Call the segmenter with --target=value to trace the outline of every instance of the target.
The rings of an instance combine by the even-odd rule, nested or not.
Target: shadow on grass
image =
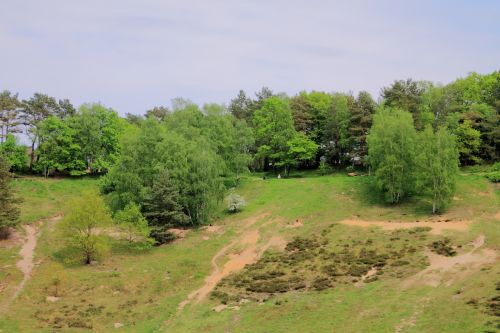
[[[417,217],[427,217],[431,216],[432,205],[427,198],[410,193],[406,196],[397,204],[393,204],[386,201],[384,194],[377,186],[376,181],[374,177],[356,177],[356,184],[355,199],[362,203],[363,205],[376,207],[390,209],[396,212],[400,212],[403,215],[413,215]]]
[[[99,253],[96,257],[96,261],[105,261],[107,257],[117,255],[138,256],[149,252],[152,248],[150,245],[142,242],[130,243],[127,241],[116,241],[109,243],[108,247],[99,251]],[[86,266],[82,250],[75,246],[65,246],[51,254],[53,259],[68,268],[73,268],[82,266]]]
[[[84,265],[84,258],[82,255],[81,250],[74,246],[66,246],[54,252],[52,256],[56,262],[58,262],[63,265],[67,268],[73,268],[78,267]]]

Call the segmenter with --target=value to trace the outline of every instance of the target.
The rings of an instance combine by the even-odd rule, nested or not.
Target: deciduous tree
[[[434,132],[433,128],[429,125],[425,130],[419,133],[417,142],[416,165],[419,192],[430,195],[432,202],[432,213],[434,214],[443,208],[452,199],[455,188],[456,177],[458,173],[458,150],[457,150],[454,137],[443,126]]]
[[[103,233],[104,229],[112,224],[112,219],[109,211],[101,197],[97,194],[92,192],[87,192],[82,194],[79,198],[73,200],[68,203],[69,210],[66,214],[62,222],[62,226],[69,246],[76,248],[81,256],[84,263],[89,264],[100,257],[104,253],[108,246],[106,237]]]
[[[386,200],[391,203],[398,203],[404,196],[413,191],[415,182],[414,181],[415,153],[416,133],[413,123],[411,113],[398,109],[382,108],[374,115],[373,124],[368,137],[368,145],[369,161],[375,172],[375,176],[378,187],[385,193]]]

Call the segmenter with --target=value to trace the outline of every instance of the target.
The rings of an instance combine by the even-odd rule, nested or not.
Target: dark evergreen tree
[[[14,194],[10,185],[11,177],[9,170],[10,166],[6,158],[2,155],[0,155],[0,225],[0,239],[4,239],[8,237],[10,232],[10,228],[14,227],[19,221],[19,217],[20,211],[17,205],[19,203],[19,199]]]

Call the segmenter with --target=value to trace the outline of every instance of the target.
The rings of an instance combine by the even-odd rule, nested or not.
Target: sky
[[[251,96],[263,86],[292,95],[304,90],[351,92],[366,90],[378,99],[381,88],[398,79],[428,80],[445,84],[472,71],[487,73],[500,69],[500,1],[383,1],[256,0],[252,1],[103,0],[70,1],[66,0],[0,0],[0,90],[16,91],[24,100],[36,92],[46,93],[59,99],[68,98],[75,106],[85,102],[99,102],[121,113],[142,114],[153,106],[168,105],[173,98],[182,97],[199,104],[211,102],[228,104],[241,88]]]

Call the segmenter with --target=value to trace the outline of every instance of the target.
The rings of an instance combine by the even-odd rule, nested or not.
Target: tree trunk
[[[30,162],[29,169],[32,170],[34,161],[35,142],[36,141],[32,141],[30,157]]]

